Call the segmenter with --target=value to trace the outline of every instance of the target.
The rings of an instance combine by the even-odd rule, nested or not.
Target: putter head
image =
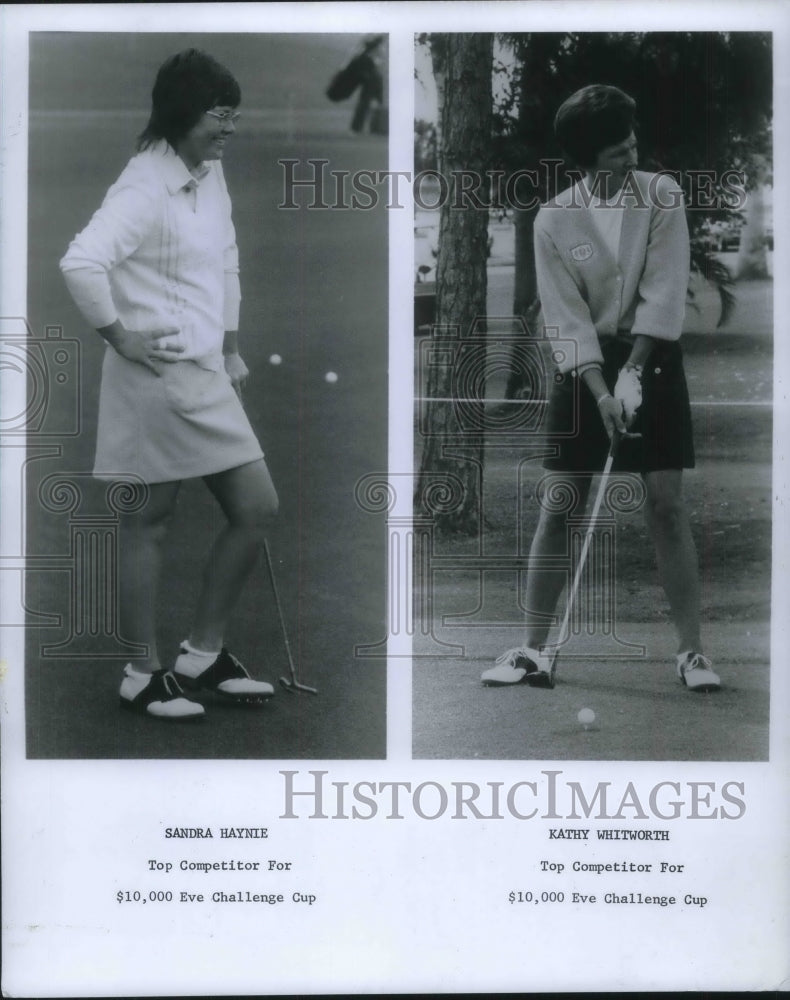
[[[295,693],[299,691],[310,693],[314,695],[318,695],[318,690],[315,688],[281,676],[279,679],[280,684],[291,693]]]
[[[551,666],[548,672],[544,671],[528,674],[525,679],[529,686],[541,688],[551,689],[555,688],[556,671],[558,656],[558,651],[555,649],[552,655]]]
[[[551,671],[547,673],[543,672],[528,674],[526,678],[527,684],[531,687],[551,689],[555,688],[555,669],[553,665]]]

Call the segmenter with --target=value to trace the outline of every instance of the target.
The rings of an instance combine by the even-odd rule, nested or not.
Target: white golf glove
[[[614,398],[622,403],[625,422],[627,427],[630,427],[642,402],[641,371],[636,368],[625,369],[625,367],[620,370],[613,394]]]

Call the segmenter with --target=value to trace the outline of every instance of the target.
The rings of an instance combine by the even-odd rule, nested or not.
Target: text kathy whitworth
[[[593,819],[619,821],[629,820],[740,819],[746,814],[745,783],[736,781],[661,781],[641,789],[631,781],[620,783],[603,780],[585,787],[581,782],[564,779],[562,770],[542,770],[533,780],[503,781],[432,781],[331,781],[327,770],[283,770],[284,809],[279,819],[405,819],[407,815],[426,820],[448,819],[463,820],[468,819],[491,820],[510,818],[521,820]]]

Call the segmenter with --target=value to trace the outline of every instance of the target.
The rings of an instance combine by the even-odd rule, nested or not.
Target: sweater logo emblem
[[[578,245],[571,249],[570,254],[575,261],[580,262],[587,260],[593,255],[593,247],[591,243],[584,243]]]

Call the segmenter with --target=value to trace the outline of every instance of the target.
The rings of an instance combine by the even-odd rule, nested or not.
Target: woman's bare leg
[[[265,462],[261,460],[207,477],[204,481],[218,501],[227,519],[226,525],[215,540],[204,571],[202,586],[189,639],[190,646],[198,650],[217,651],[222,647],[227,624],[245,583],[259,556],[268,524],[278,510],[278,498]]]
[[[649,473],[645,477],[647,492],[646,521],[655,547],[660,578],[668,599],[679,642],[679,652],[690,650],[702,652],[700,629],[700,592],[697,555],[688,516],[682,496],[682,472],[678,470],[665,470]]]
[[[527,625],[526,645],[539,650],[546,642],[559,598],[567,579],[567,570],[548,568],[540,564],[544,559],[569,557],[567,520],[570,514],[583,512],[589,492],[591,480],[589,475],[569,475],[554,487],[562,495],[566,489],[570,498],[574,498],[573,504],[560,511],[548,511],[545,506],[541,507],[539,522],[530,548],[530,567],[528,571],[526,591]]]

